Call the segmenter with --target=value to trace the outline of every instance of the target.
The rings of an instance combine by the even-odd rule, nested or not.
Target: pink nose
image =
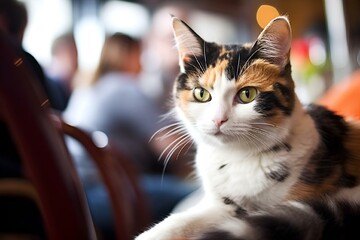
[[[224,123],[228,121],[228,119],[226,118],[221,118],[217,119],[214,119],[213,121],[218,128]]]

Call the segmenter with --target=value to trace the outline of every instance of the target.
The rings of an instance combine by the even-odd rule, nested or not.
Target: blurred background
[[[207,41],[218,41],[230,43],[241,43],[255,40],[260,31],[268,22],[273,17],[284,14],[289,16],[293,32],[292,63],[298,93],[302,102],[307,103],[314,101],[330,86],[344,78],[360,66],[360,0],[304,0],[300,1],[294,0],[283,1],[273,0],[264,1],[226,0],[216,1],[194,0],[169,1],[163,0],[138,0],[126,1],[104,0],[23,0],[29,11],[29,23],[25,33],[24,47],[45,67],[51,64],[51,46],[55,38],[64,33],[70,31],[74,33],[79,55],[79,72],[86,74],[90,73],[97,64],[102,45],[106,35],[116,32],[122,32],[143,40],[146,47],[142,54],[142,66],[147,77],[143,84],[145,91],[154,96],[163,94],[164,86],[154,77],[156,69],[164,67],[171,55],[176,57],[176,53],[172,39],[170,14],[178,15],[183,18]],[[158,46],[154,39],[154,35],[164,41]],[[183,12],[176,12],[181,8]]]
[[[190,137],[182,131],[181,126],[169,119],[158,120],[169,111],[173,82],[179,71],[178,58],[171,26],[171,14],[181,18],[207,42],[234,43],[253,42],[270,20],[279,15],[288,15],[293,33],[291,57],[293,76],[300,101],[305,104],[315,102],[326,105],[339,114],[360,119],[360,0],[247,0],[179,0],[175,1],[157,0],[6,0],[0,0],[0,30],[9,35],[14,42],[20,46],[24,57],[12,65],[13,69],[3,68],[5,73],[22,73],[17,70],[23,59],[30,66],[33,83],[47,95],[41,98],[41,110],[49,104],[51,116],[68,128],[67,133],[62,126],[61,137],[65,136],[67,148],[83,183],[90,211],[96,227],[103,239],[114,239],[116,229],[120,240],[123,232],[129,236],[142,229],[146,224],[159,221],[171,212],[199,187],[193,173],[193,156],[196,150]],[[37,95],[30,87],[30,80],[16,76],[16,78],[0,78],[0,84],[11,84],[9,93],[0,87],[1,106],[0,113],[7,116],[14,112],[13,116],[0,118],[0,178],[28,177],[23,171],[21,160],[26,160],[27,152],[20,156],[17,147],[28,146],[35,161],[29,161],[37,171],[31,176],[46,187],[41,197],[63,201],[63,193],[52,186],[59,178],[42,165],[40,159],[45,163],[52,163],[46,156],[38,155],[32,148],[39,145],[43,149],[61,149],[51,141],[45,141],[38,132],[49,132],[41,120],[38,101],[34,106],[38,107],[28,111],[25,103],[32,103]],[[6,217],[0,220],[0,237],[7,222],[21,229],[18,225],[18,216],[26,215],[21,207],[15,202],[12,211],[12,198],[4,204],[0,203],[0,212],[7,211]],[[108,145],[111,151],[106,161],[103,155],[95,159],[78,136],[69,134],[70,129],[81,132],[92,145],[103,151]],[[57,227],[67,226],[70,211],[61,211],[58,201],[54,201],[44,213],[51,219],[58,219],[52,211],[57,210],[66,217],[62,224],[48,224]],[[42,233],[43,227],[39,213],[31,213],[21,218],[27,230],[29,223],[35,223]],[[10,11],[6,3],[21,1],[20,9],[28,11]],[[17,137],[17,142],[13,142],[10,129],[17,134],[31,130],[28,138]],[[115,163],[128,164],[128,168],[114,168],[106,164],[109,158]],[[63,164],[68,154],[64,152],[52,158]],[[128,212],[127,227],[121,228],[124,214]],[[12,56],[2,48],[2,61]],[[22,91],[28,93],[29,99],[17,98]],[[28,125],[38,118],[38,128]],[[21,117],[23,113],[31,113],[32,118]],[[56,131],[47,138],[58,139]],[[135,194],[129,194],[126,187],[133,188]],[[17,21],[17,31],[10,31]],[[54,189],[54,197],[48,192]],[[129,183],[120,177],[129,178]],[[14,216],[14,221],[9,221],[10,216]],[[144,202],[144,207],[137,206]],[[48,181],[49,177],[55,181]]]

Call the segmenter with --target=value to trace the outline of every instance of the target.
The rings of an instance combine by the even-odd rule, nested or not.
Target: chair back
[[[0,117],[7,125],[23,161],[22,163],[31,182],[34,186],[39,196],[40,208],[47,234],[49,239],[60,240],[96,239],[95,231],[82,187],[66,148],[63,139],[49,118],[49,109],[44,106],[46,98],[39,85],[30,73],[20,50],[16,48],[6,36],[0,33]]]
[[[68,124],[58,116],[53,115],[54,121],[64,135],[72,137],[82,145],[97,168],[108,191],[114,215],[116,236],[118,240],[131,239],[137,234],[150,224],[150,217],[148,205],[144,196],[138,180],[138,175],[131,163],[120,151],[112,146],[111,141],[107,141],[107,145],[97,144],[95,135],[80,128]]]

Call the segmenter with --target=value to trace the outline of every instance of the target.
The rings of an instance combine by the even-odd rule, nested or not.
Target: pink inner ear
[[[182,57],[182,61],[185,63],[188,63],[189,62],[191,58],[187,55],[183,55]]]
[[[269,56],[278,64],[282,66],[286,65],[289,60],[289,54],[291,46],[292,37],[291,36],[291,29],[288,21],[284,17],[280,17],[275,19],[271,22],[268,25],[259,36],[258,40],[263,44],[263,51]]]
[[[285,54],[287,54],[289,52],[291,45],[291,30],[289,24],[284,20],[280,21],[278,20],[274,22],[274,25],[276,26],[271,27],[271,34],[274,36],[276,36],[276,41],[277,39],[280,49]]]
[[[180,59],[184,63],[190,62],[189,61],[191,56],[199,56],[203,54],[203,50],[201,45],[199,41],[201,41],[201,39],[192,29],[179,19],[175,18],[173,18],[173,30],[175,38],[177,44],[177,48],[179,53]]]

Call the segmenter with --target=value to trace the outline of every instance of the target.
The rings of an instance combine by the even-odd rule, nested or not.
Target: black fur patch
[[[247,215],[247,213],[246,209],[245,209],[240,206],[234,201],[231,199],[227,197],[223,197],[223,201],[225,205],[231,205],[235,207],[235,214],[237,218],[242,218]]]
[[[292,106],[287,106],[285,105],[281,102],[273,91],[268,91],[270,92],[262,92],[258,95],[257,100],[258,103],[255,107],[255,111],[256,111],[267,116],[271,116],[273,114],[272,111],[276,109],[280,109],[285,115],[290,115],[292,111]]]
[[[281,143],[283,144],[278,144],[272,147],[269,151],[276,152],[278,152],[284,150],[288,152],[290,152],[292,148],[291,145],[290,145],[287,143]]]
[[[343,170],[343,174],[342,175],[339,179],[337,183],[338,186],[343,187],[351,188],[356,186],[357,185],[357,181],[356,177],[349,174],[344,171],[346,170]]]
[[[224,164],[220,166],[219,169],[220,170],[227,166],[227,164]]]
[[[320,239],[322,228],[322,223],[320,219],[315,215],[305,210],[289,205],[279,205],[269,210],[269,212],[248,217],[244,219],[254,230],[250,232],[253,232],[259,235],[256,239],[277,240],[287,240]]]
[[[290,172],[287,166],[283,164],[280,164],[278,168],[275,170],[273,170],[266,174],[267,177],[271,179],[279,182],[283,182],[290,174]]]
[[[226,73],[229,80],[233,79],[237,80],[243,69],[244,65],[246,61],[249,56],[249,49],[248,49],[244,47],[240,47],[236,45],[228,45],[228,49],[232,51],[231,52],[229,59],[229,64],[227,70],[226,68]]]
[[[309,204],[322,220],[324,225],[323,234],[322,239],[327,239],[331,240],[344,239],[351,240],[360,239],[360,234],[359,230],[360,222],[360,206],[344,202],[338,202],[331,206],[321,201],[313,201],[309,203]],[[333,209],[337,209],[334,211]]]
[[[288,219],[276,216],[264,215],[262,216],[255,216],[247,221],[255,228],[254,232],[261,234],[262,238],[257,239],[276,240],[304,240],[304,234],[303,229],[297,227],[289,222]]]
[[[191,89],[188,85],[188,75],[183,73],[181,74],[179,74],[177,78],[177,86],[176,84],[177,91],[186,90],[191,90]]]
[[[237,219],[238,218],[242,218],[246,216],[247,216],[247,211],[243,208],[239,206],[238,206],[235,211]]]
[[[237,205],[234,201],[227,197],[223,197],[223,201],[225,205],[232,205],[237,206]]]
[[[338,184],[351,187],[355,185],[355,177],[346,173],[343,167],[348,156],[348,153],[345,148],[344,143],[348,130],[347,126],[343,118],[337,115],[323,107],[312,105],[308,107],[308,112],[313,119],[320,136],[320,142],[318,147],[311,158],[308,167],[305,168],[300,177],[300,180],[308,184],[319,184],[333,174],[335,170],[339,168],[342,169],[342,175],[339,180]]]
[[[196,240],[243,240],[240,238],[235,237],[228,232],[220,230],[212,230],[214,231],[210,231],[206,233],[205,233],[199,238]]]

